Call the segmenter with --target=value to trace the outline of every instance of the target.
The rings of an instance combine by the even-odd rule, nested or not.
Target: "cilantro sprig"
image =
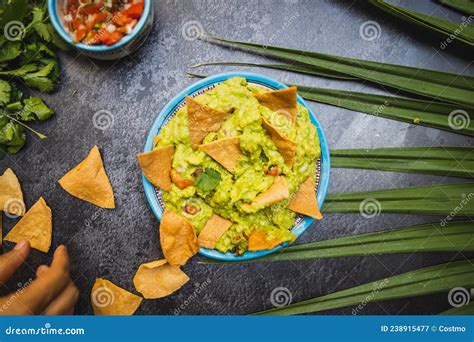
[[[44,92],[52,92],[59,82],[60,68],[54,49],[66,50],[67,46],[56,33],[48,18],[45,0],[41,3],[25,0],[0,0],[0,32],[4,33],[0,37],[0,159],[5,152],[16,153],[22,148],[26,141],[25,128],[42,139],[47,136],[37,132],[27,125],[27,122],[36,121],[43,121],[48,119],[55,113],[37,96],[24,97],[21,88],[34,89]]]
[[[213,169],[209,168],[205,168],[205,170],[196,177],[195,186],[200,190],[203,192],[207,193],[215,189],[219,184],[221,180],[221,174],[217,171]]]

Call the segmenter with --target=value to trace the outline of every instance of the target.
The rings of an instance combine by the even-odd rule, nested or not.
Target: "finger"
[[[0,256],[0,283],[5,283],[23,263],[26,259],[29,254],[30,250],[30,243],[26,240],[21,240],[14,248],[13,250]]]
[[[74,310],[74,306],[77,301],[79,297],[79,292],[77,288],[72,281],[71,281],[64,291],[44,310],[43,315],[67,315],[72,314]]]
[[[42,276],[50,269],[49,266],[45,265],[40,265],[37,269],[36,273],[37,277],[41,277]]]
[[[38,314],[44,311],[47,306],[64,290],[71,280],[69,276],[69,257],[67,250],[64,246],[59,246],[55,251],[52,264],[49,268],[40,271],[41,276],[34,281],[18,296],[18,300],[31,312]],[[17,308],[21,311],[21,307]]]

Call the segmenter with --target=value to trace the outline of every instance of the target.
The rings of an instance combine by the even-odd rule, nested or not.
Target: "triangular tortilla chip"
[[[132,315],[138,308],[143,300],[144,299],[114,284],[108,280],[101,278],[97,278],[93,286],[91,293],[91,301],[93,309],[95,315]]]
[[[28,240],[32,248],[34,248],[46,253],[48,252],[51,244],[52,234],[52,214],[51,210],[47,205],[44,199],[41,196],[38,201],[31,207],[21,219],[4,238],[5,241],[9,241],[17,243],[24,239]]]
[[[269,134],[271,139],[283,157],[286,164],[290,167],[292,167],[294,161],[295,153],[296,155],[297,144],[293,141],[283,135],[279,132],[277,128],[270,124],[267,120],[263,118],[263,122],[262,124]]]
[[[156,134],[153,138],[153,144],[152,149],[155,149],[160,140],[160,137],[157,135]]]
[[[170,191],[172,182],[171,181],[170,174],[172,166],[172,160],[175,150],[173,146],[168,146],[164,147],[158,148],[149,152],[137,154],[137,158],[140,166],[147,179],[155,186],[160,188],[166,191]]]
[[[87,157],[74,168],[64,175],[59,181],[59,183],[64,190],[73,196],[103,208],[111,209],[115,208],[114,195],[113,190],[108,177],[104,168],[103,162],[98,147],[94,146]]]
[[[230,114],[212,108],[206,105],[198,103],[193,97],[186,96],[186,102],[188,117],[188,123],[191,145],[194,149],[199,145],[207,134],[217,131],[228,116]]]
[[[275,177],[274,183],[266,191],[259,194],[250,204],[246,203],[241,206],[245,210],[250,210],[253,208],[263,208],[273,204],[281,201],[289,197],[289,191],[288,184],[286,180],[283,176]]]
[[[232,226],[232,222],[214,214],[207,222],[200,233],[198,238],[198,242],[200,246],[211,249],[214,249],[216,244],[223,234]]]
[[[163,253],[167,261],[172,265],[184,265],[188,259],[195,255],[199,249],[194,228],[190,222],[173,211],[166,209],[163,215],[160,226],[160,240]]]
[[[238,137],[231,137],[229,138],[219,139],[219,140],[205,144],[199,146],[200,149],[205,152],[224,167],[231,173],[234,173],[239,161],[243,156],[240,147],[240,142]]]
[[[161,298],[169,295],[181,288],[181,287],[188,282],[189,278],[180,268],[181,267],[171,265],[164,259],[162,260],[158,260],[140,265],[133,279],[133,282],[137,291],[141,293],[146,299],[152,299]]]
[[[272,249],[282,243],[282,241],[276,238],[269,241],[267,239],[267,235],[264,231],[254,230],[253,230],[249,237],[248,242],[248,250],[250,251],[267,250]]]
[[[315,176],[309,176],[306,181],[302,183],[298,191],[294,196],[288,205],[288,209],[301,214],[312,217],[321,221],[322,215],[319,209],[315,193]]]
[[[23,198],[23,195],[19,181],[12,169],[8,168],[5,171],[1,177],[0,175],[0,211],[4,210],[7,214],[15,216],[23,216],[25,212],[25,206]]]
[[[296,122],[297,112],[297,88],[295,87],[288,88],[256,94],[255,97],[260,103],[262,105],[266,107],[287,117],[292,123]]]

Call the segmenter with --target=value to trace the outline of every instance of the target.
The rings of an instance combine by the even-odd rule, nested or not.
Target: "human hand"
[[[39,314],[48,315],[70,315],[74,313],[74,306],[79,296],[79,292],[70,277],[69,255],[65,246],[61,244],[54,253],[53,260],[50,266],[44,265],[39,266],[36,273],[37,278],[24,288],[0,298],[0,315],[35,315]],[[30,252],[30,246],[28,241],[22,240],[17,244],[13,250],[0,256],[0,284],[4,284],[25,261]]]

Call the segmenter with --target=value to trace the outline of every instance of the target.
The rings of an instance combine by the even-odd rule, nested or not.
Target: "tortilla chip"
[[[302,183],[298,191],[294,196],[288,205],[288,209],[301,214],[312,217],[321,221],[322,215],[319,209],[315,193],[315,176],[309,176],[306,181]]]
[[[207,134],[217,131],[228,116],[230,114],[212,108],[206,105],[198,103],[193,97],[186,96],[186,102],[188,117],[188,123],[191,145],[194,149],[199,145]]]
[[[103,208],[111,209],[115,208],[114,195],[113,190],[108,177],[104,168],[103,162],[98,147],[95,145],[91,150],[88,156],[75,167],[63,176],[59,181],[59,183],[63,189],[71,195],[80,199],[86,201]]]
[[[2,210],[6,212],[7,214],[15,216],[23,216],[25,212],[25,206],[23,198],[23,195],[19,181],[12,169],[8,168],[5,171],[1,177],[0,175],[0,211]]]
[[[287,165],[291,168],[293,164],[295,155],[296,154],[297,144],[293,141],[283,135],[279,132],[277,128],[270,124],[267,120],[263,118],[263,122],[262,124],[269,134],[273,142],[283,157],[285,161],[286,165]]]
[[[262,105],[266,107],[287,117],[292,123],[296,122],[297,112],[297,88],[295,87],[288,88],[256,94],[255,97],[260,103]]]
[[[250,204],[246,203],[242,205],[243,210],[248,210],[255,207],[259,208],[263,208],[273,204],[281,201],[289,197],[289,191],[288,184],[286,180],[283,176],[275,177],[274,183],[266,191],[259,194]]]
[[[144,299],[114,284],[108,280],[101,278],[97,278],[93,286],[91,293],[91,301],[93,309],[95,315],[132,315],[138,308],[143,300]]]
[[[198,238],[198,242],[200,246],[211,249],[214,249],[217,242],[228,229],[232,226],[232,222],[214,214],[207,222],[200,233]]]
[[[199,146],[200,149],[205,152],[224,167],[231,173],[235,172],[238,163],[243,156],[240,147],[240,142],[238,137],[229,137],[205,144]]]
[[[199,249],[194,228],[190,222],[173,211],[166,209],[163,215],[160,226],[160,240],[164,256],[171,265],[184,265],[188,259],[195,255]]]
[[[248,242],[248,250],[250,251],[267,250],[272,249],[282,243],[282,241],[276,238],[269,241],[267,239],[267,235],[264,231],[254,230],[253,230],[249,237]]]
[[[142,264],[141,264],[134,277],[133,282],[137,291],[141,293],[146,299],[152,299],[161,298],[169,295],[181,288],[181,287],[188,282],[189,278],[180,268],[181,267],[171,265],[164,259]]]
[[[9,232],[4,239],[5,241],[9,241],[17,243],[24,239],[28,240],[32,248],[34,248],[46,253],[49,251],[52,237],[52,214],[51,210],[47,205],[44,199],[41,196],[38,201],[31,207],[17,224]]]
[[[158,187],[166,191],[170,191],[172,183],[171,181],[170,174],[172,166],[172,160],[175,150],[173,146],[168,146],[162,147],[149,152],[137,154],[137,158],[140,166],[147,179],[156,187]]]

